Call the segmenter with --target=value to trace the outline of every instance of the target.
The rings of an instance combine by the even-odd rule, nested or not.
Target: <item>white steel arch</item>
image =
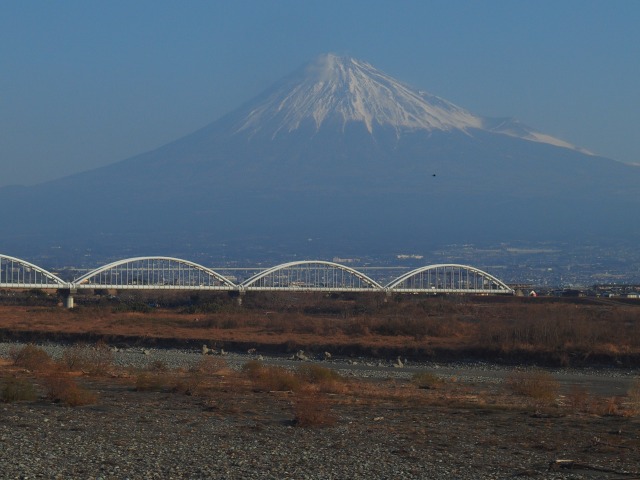
[[[98,268],[89,272],[73,281],[73,287],[80,289],[192,289],[207,290],[237,290],[238,286],[222,275],[208,268],[193,262],[171,257],[152,256],[148,257],[137,257],[120,260]]]
[[[0,254],[0,288],[10,288],[14,287],[25,288],[67,288],[69,284],[52,273],[38,266],[18,258]]]
[[[496,277],[486,272],[471,266],[459,264],[437,264],[421,267],[406,273],[391,282],[384,288],[388,291],[402,292],[462,293],[495,293],[514,294],[513,290]]]
[[[333,262],[317,260],[307,260],[286,263],[269,268],[255,275],[241,283],[240,287],[244,290],[291,290],[336,292],[341,291],[384,291],[384,287],[366,275],[352,268]]]

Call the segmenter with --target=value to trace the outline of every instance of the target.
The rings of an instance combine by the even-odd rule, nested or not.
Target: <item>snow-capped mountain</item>
[[[316,129],[320,129],[323,123],[331,121],[344,126],[349,122],[362,122],[371,134],[375,127],[388,126],[397,130],[406,129],[438,130],[465,129],[471,127],[480,128],[483,120],[444,100],[424,92],[419,92],[399,82],[364,62],[351,58],[328,54],[321,56],[281,84],[261,102],[242,120],[238,130],[258,131],[265,127],[273,130],[275,134],[295,131],[305,122],[312,121]]]
[[[427,131],[445,131],[458,130],[468,132],[478,129],[566,148],[578,149],[570,143],[536,131],[512,119],[493,119],[477,116],[441,98],[424,91],[415,89],[378,70],[368,63],[354,58],[325,54],[284,80],[249,111],[234,127],[239,132],[257,133],[267,129],[272,136],[284,133],[291,133],[310,121],[318,131],[326,122],[345,127],[349,122],[362,123],[371,135],[376,128],[385,127],[393,128],[398,136],[404,131],[422,130]]]
[[[261,248],[322,248],[337,253],[349,250],[364,256],[371,249],[401,250],[423,248],[436,244],[523,239],[576,242],[624,238],[640,240],[640,223],[628,221],[640,208],[640,168],[593,155],[563,141],[537,131],[511,119],[491,119],[476,115],[439,97],[412,88],[360,60],[328,54],[319,57],[236,110],[196,132],[150,152],[104,167],[33,187],[0,189],[0,223],[11,226],[0,239],[0,250],[18,255],[24,247],[49,249],[51,244],[110,249],[128,245],[128,253],[171,252],[173,248],[206,250],[211,244],[248,242]]]

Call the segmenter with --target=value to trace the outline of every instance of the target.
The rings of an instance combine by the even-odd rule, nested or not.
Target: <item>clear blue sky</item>
[[[60,1],[0,0],[0,185],[32,184],[111,163],[162,145],[215,120],[320,53],[333,52],[363,59],[398,79],[442,97],[474,113],[487,116],[512,116],[531,126],[608,157],[640,164],[640,1],[632,0],[503,0],[386,1],[366,0],[298,0],[170,1],[158,0]]]

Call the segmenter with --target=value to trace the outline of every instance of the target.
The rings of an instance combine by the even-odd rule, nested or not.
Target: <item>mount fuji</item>
[[[640,167],[604,158],[508,118],[494,119],[478,116],[441,98],[408,86],[358,59],[327,54],[296,71],[238,109],[194,133],[152,151],[100,168],[31,187],[0,188],[0,221],[4,226],[0,249],[18,253],[56,244],[119,250],[126,244],[130,252],[202,250],[221,243],[255,244],[273,249],[319,248],[366,253],[370,250],[397,251],[446,243],[505,242],[520,240],[578,242],[640,239],[640,223],[632,220],[640,209]]]

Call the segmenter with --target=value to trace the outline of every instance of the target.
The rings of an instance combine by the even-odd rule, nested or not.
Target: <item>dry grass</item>
[[[396,355],[403,351],[415,356],[426,356],[438,349],[498,357],[529,358],[561,365],[598,357],[607,362],[620,358],[628,362],[640,354],[640,304],[597,304],[592,300],[455,297],[396,296],[385,303],[375,295],[328,295],[295,293],[250,294],[245,297],[243,308],[224,295],[164,295],[152,292],[146,295],[130,293],[122,302],[132,305],[151,302],[163,306],[142,312],[126,309],[114,309],[111,303],[82,307],[83,299],[78,299],[79,308],[74,311],[44,307],[0,306],[0,328],[13,331],[58,332],[68,334],[117,335],[150,338],[164,338],[227,342],[245,342],[256,346],[295,345],[300,348],[317,346],[330,351],[365,352],[370,355]]]
[[[519,354],[558,363],[584,358],[632,358],[640,354],[640,320],[638,305],[597,305],[589,302],[547,301],[540,299],[489,299],[465,297],[438,297],[400,296],[385,302],[377,296],[294,294],[246,295],[242,309],[224,296],[181,297],[175,293],[168,304],[159,297],[153,300],[163,306],[146,312],[136,311],[135,305],[146,302],[143,297],[131,299],[131,308],[116,309],[111,306],[81,307],[74,311],[45,307],[0,306],[0,328],[12,331],[58,332],[66,334],[121,335],[143,338],[200,340],[204,343],[235,341],[258,347],[289,346],[296,349],[310,347],[317,351],[366,354],[392,358],[402,351],[415,358],[426,357],[436,350],[518,358]],[[640,386],[637,381],[625,398],[597,398],[580,389],[571,389],[559,403],[558,383],[545,372],[515,373],[507,382],[511,394],[490,392],[441,379],[423,371],[409,382],[373,382],[345,380],[334,371],[318,365],[304,364],[295,372],[250,361],[240,374],[229,371],[222,357],[203,356],[199,364],[188,371],[173,371],[161,363],[152,364],[149,370],[133,373],[130,381],[137,391],[185,394],[215,401],[217,395],[238,391],[245,395],[263,395],[286,399],[298,424],[323,424],[322,415],[329,417],[336,403],[369,404],[388,402],[400,405],[453,405],[484,408],[529,409],[533,406],[594,415],[640,415]],[[52,400],[68,404],[83,403],[79,385],[59,372],[64,370],[100,376],[116,372],[107,345],[78,345],[67,350],[58,366],[41,348],[30,345],[13,353],[14,364],[38,377],[59,378],[60,391],[70,390],[69,401],[51,393]],[[318,412],[319,420],[313,420],[314,412]]]
[[[197,373],[205,375],[215,375],[227,371],[227,364],[224,358],[215,356],[203,356],[197,363],[190,368],[190,373]]]
[[[627,398],[629,414],[632,416],[640,416],[640,378],[636,378],[633,382],[628,392],[628,400]]]
[[[201,389],[206,378],[203,375],[195,373],[190,373],[183,376],[176,376],[173,380],[171,388],[171,392],[191,396],[200,394]]]
[[[93,346],[77,344],[64,350],[60,363],[69,371],[81,371],[86,374],[96,376],[100,376],[108,374],[113,367],[113,354],[109,347],[104,342],[100,342]]]
[[[171,387],[173,383],[173,379],[171,375],[165,372],[144,371],[138,373],[135,378],[135,390],[143,392],[154,391],[162,391]]]
[[[82,365],[100,366],[104,363],[95,360],[94,352],[89,356],[78,355],[79,350],[73,347],[65,351],[63,355],[63,361],[59,362],[54,361],[46,351],[39,347],[30,344],[11,352],[14,366],[33,372],[38,380],[43,386],[46,398],[51,401],[74,407],[96,403],[98,398],[97,394],[79,385],[77,381],[64,373],[64,369],[70,365],[78,367],[82,357]],[[4,386],[3,390],[7,397],[25,400],[35,400],[33,386],[24,378],[17,377]],[[86,363],[86,358],[90,359],[91,363]],[[100,354],[97,358],[103,358]]]
[[[512,394],[508,395],[498,389],[489,390],[455,381],[447,381],[428,372],[420,372],[410,381],[370,381],[343,378],[334,371],[321,365],[303,364],[295,371],[265,365],[256,361],[247,362],[241,372],[230,371],[222,357],[203,356],[200,362],[188,370],[173,370],[161,363],[151,364],[148,370],[136,372],[131,376],[116,372],[116,376],[130,383],[135,391],[173,393],[198,397],[202,405],[214,406],[221,413],[239,416],[244,410],[228,400],[235,396],[246,399],[270,398],[291,408],[291,414],[295,425],[303,427],[322,427],[334,425],[339,419],[335,412],[339,405],[359,405],[363,406],[390,405],[409,409],[419,406],[462,407],[468,409],[516,411],[520,410],[529,411],[533,408],[564,415],[568,414],[627,417],[640,414],[640,380],[636,380],[625,397],[599,398],[575,386],[561,398],[558,394],[558,382],[549,374],[543,371],[516,372],[505,382]],[[53,368],[45,372],[35,372],[36,382],[42,385],[48,400],[70,406],[86,405],[99,401],[98,396],[69,375]],[[5,378],[0,383],[3,401],[34,401],[34,385],[22,368],[5,363],[0,369]],[[38,351],[30,347],[25,353]],[[33,355],[21,355],[29,359]],[[254,401],[247,400],[251,406]]]
[[[79,385],[75,379],[69,377],[56,375],[51,375],[42,379],[47,397],[51,401],[73,407],[82,406],[96,403],[98,399],[97,394]]]
[[[506,384],[510,391],[518,395],[522,395],[547,404],[551,404],[557,400],[560,384],[550,373],[543,371],[525,371],[523,372],[515,372],[506,379]]]
[[[41,348],[31,344],[29,344],[17,350],[13,350],[10,354],[15,366],[21,367],[31,371],[42,372],[50,370],[54,367],[54,362],[46,351]]]
[[[26,378],[12,377],[1,379],[0,384],[0,401],[7,403],[22,401],[34,401],[37,397],[37,392],[32,382]]]
[[[595,399],[589,393],[586,388],[574,385],[572,385],[569,391],[565,396],[565,401],[564,401],[566,408],[573,412],[591,412]]]
[[[295,426],[307,428],[327,427],[335,425],[337,421],[337,417],[332,410],[329,402],[325,396],[312,392],[301,392],[294,397],[292,406],[294,417],[293,421]]]
[[[206,386],[214,382],[217,377],[230,372],[227,368],[225,360],[219,357],[203,356],[198,362],[187,370],[178,369],[172,370],[163,362],[156,361],[151,363],[146,370],[134,372],[134,390],[142,392],[161,391],[170,392],[192,396],[202,394]]]
[[[251,381],[255,389],[261,391],[293,391],[297,390],[301,387],[302,383],[299,377],[285,368],[272,366],[266,366],[258,361],[250,361],[243,366],[242,371]]]
[[[441,388],[445,384],[445,380],[438,376],[430,372],[420,372],[413,375],[411,379],[411,383],[422,389],[434,389]]]

